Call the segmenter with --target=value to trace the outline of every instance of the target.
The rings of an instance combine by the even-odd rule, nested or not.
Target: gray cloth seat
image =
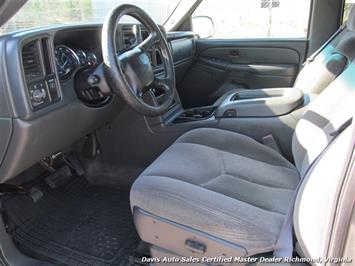
[[[277,152],[244,135],[220,129],[204,128],[191,131],[181,137],[169,148],[149,167],[145,170],[134,184],[131,191],[131,205],[136,206],[148,212],[171,221],[208,234],[243,247],[249,255],[265,252],[273,250],[274,245],[294,190],[299,182],[299,177],[297,169]]]
[[[291,145],[295,166],[289,162],[274,150],[259,143],[249,137],[234,132],[218,129],[205,128],[193,130],[183,135],[140,175],[132,186],[130,200],[137,230],[143,240],[153,245],[152,250],[156,247],[167,250],[169,254],[184,256],[196,255],[196,251],[185,245],[187,240],[199,241],[203,250],[203,244],[207,246],[204,256],[248,256],[273,251],[290,201],[301,175],[306,175],[297,196],[293,218],[296,237],[302,255],[313,258],[322,257],[328,250],[327,240],[329,240],[334,218],[337,213],[334,203],[339,199],[339,189],[343,183],[343,167],[353,140],[352,128],[348,128],[329,146],[324,154],[321,153],[331,141],[333,132],[354,115],[355,83],[355,6],[350,13],[348,24],[337,46],[351,60],[344,70],[310,103],[296,126]],[[146,214],[141,215],[140,209]]]

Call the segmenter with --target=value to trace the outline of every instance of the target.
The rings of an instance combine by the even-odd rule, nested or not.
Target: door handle
[[[240,53],[239,55],[239,50],[230,50],[229,53],[231,57],[239,57]]]

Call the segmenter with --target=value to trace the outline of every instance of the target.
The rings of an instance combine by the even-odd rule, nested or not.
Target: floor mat
[[[128,256],[138,245],[139,239],[135,231],[129,204],[129,193],[106,187],[90,185],[84,178],[74,178],[69,183],[62,187],[55,189],[49,188],[44,182],[37,185],[44,195],[35,204],[30,196],[23,195],[15,196],[8,199],[3,203],[9,217],[11,233],[15,242],[21,251],[31,256],[51,261],[57,265],[129,265]]]

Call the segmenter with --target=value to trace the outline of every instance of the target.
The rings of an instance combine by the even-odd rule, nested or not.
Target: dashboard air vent
[[[24,71],[26,78],[26,80],[32,80],[43,76],[43,72],[42,65],[40,59],[38,43],[37,41],[33,41],[23,46],[22,51],[22,59]]]

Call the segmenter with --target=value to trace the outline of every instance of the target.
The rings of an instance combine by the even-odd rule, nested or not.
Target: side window
[[[205,36],[217,39],[257,38],[298,38],[307,37],[308,25],[310,10],[311,0],[226,0],[203,0],[193,14],[193,22],[194,32],[199,33],[197,29],[201,30],[202,25],[200,18],[204,18],[208,17],[212,19],[214,28],[214,32],[213,36]],[[211,27],[211,23],[205,23],[206,27]],[[204,32],[213,32],[205,29]]]
[[[355,3],[355,0],[345,0],[343,14],[343,23],[344,23],[348,20],[350,11],[352,7]]]

